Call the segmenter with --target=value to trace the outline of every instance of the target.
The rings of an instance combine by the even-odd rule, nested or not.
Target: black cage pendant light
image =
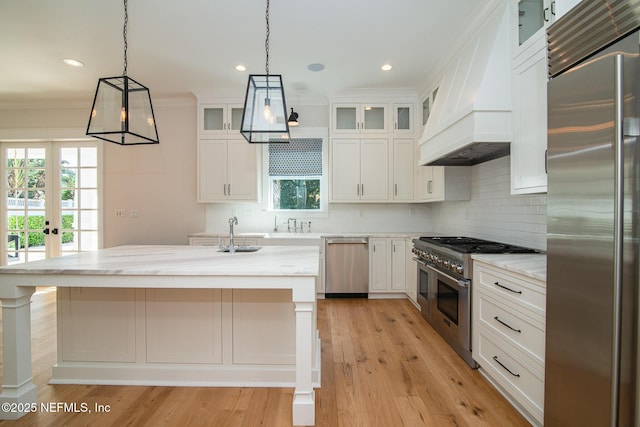
[[[123,30],[124,48],[124,66],[123,75],[116,77],[100,78],[97,86],[86,134],[101,139],[123,145],[155,144],[159,143],[150,95],[148,88],[127,76],[127,29],[128,23],[127,0],[124,0],[124,26]]]
[[[269,38],[270,34],[269,21],[269,0],[266,1],[266,35],[265,46],[266,56],[265,75],[259,75],[251,74],[248,81],[242,121],[241,132],[245,139],[250,143],[289,143],[289,127],[286,115],[287,111],[281,75],[269,75]]]

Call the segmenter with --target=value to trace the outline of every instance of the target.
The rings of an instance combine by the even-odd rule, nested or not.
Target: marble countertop
[[[339,232],[307,233],[294,233],[284,232],[262,233],[249,233],[236,233],[235,237],[239,239],[246,238],[279,239],[319,239],[323,237],[375,237],[382,238],[411,238],[434,234],[426,232]],[[188,237],[199,238],[228,238],[228,233],[201,232],[188,235]]]
[[[539,280],[546,283],[547,258],[545,254],[473,254],[472,259],[486,263],[516,273]]]
[[[319,248],[314,246],[266,246],[255,252],[238,252],[234,254],[219,252],[217,247],[177,245],[134,245],[114,247],[93,252],[80,253],[21,264],[17,264],[0,268],[0,279],[5,275],[19,274],[112,275],[187,276],[317,276],[319,272]]]

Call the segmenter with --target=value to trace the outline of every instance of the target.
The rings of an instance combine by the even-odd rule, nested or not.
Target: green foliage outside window
[[[34,216],[28,216],[28,221],[26,229],[29,230],[28,237],[28,243],[29,247],[42,246],[45,244],[45,233],[42,231],[45,227],[45,221],[44,216]],[[24,230],[25,226],[24,222],[25,218],[24,216],[9,216],[8,221],[8,226],[9,230]],[[73,215],[62,215],[62,230],[68,230],[73,229]],[[74,241],[74,233],[69,231],[62,231],[62,243],[69,243]],[[20,238],[19,243],[20,249],[25,247],[24,237],[25,233],[22,231],[9,231],[9,234],[18,234]]]
[[[303,209],[312,210],[320,209],[320,178],[316,179],[273,179],[273,205],[275,209],[280,209],[284,210],[288,209],[297,210]]]

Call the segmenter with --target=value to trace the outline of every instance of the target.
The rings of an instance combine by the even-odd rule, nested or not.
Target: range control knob
[[[456,270],[458,272],[456,273],[463,274],[463,266],[459,264],[456,266]]]

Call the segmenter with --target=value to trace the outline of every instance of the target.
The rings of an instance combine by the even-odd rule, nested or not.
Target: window
[[[269,144],[269,163],[268,167],[269,181],[269,208],[273,210],[320,210],[323,202],[322,154],[322,138],[294,138],[287,144]]]

